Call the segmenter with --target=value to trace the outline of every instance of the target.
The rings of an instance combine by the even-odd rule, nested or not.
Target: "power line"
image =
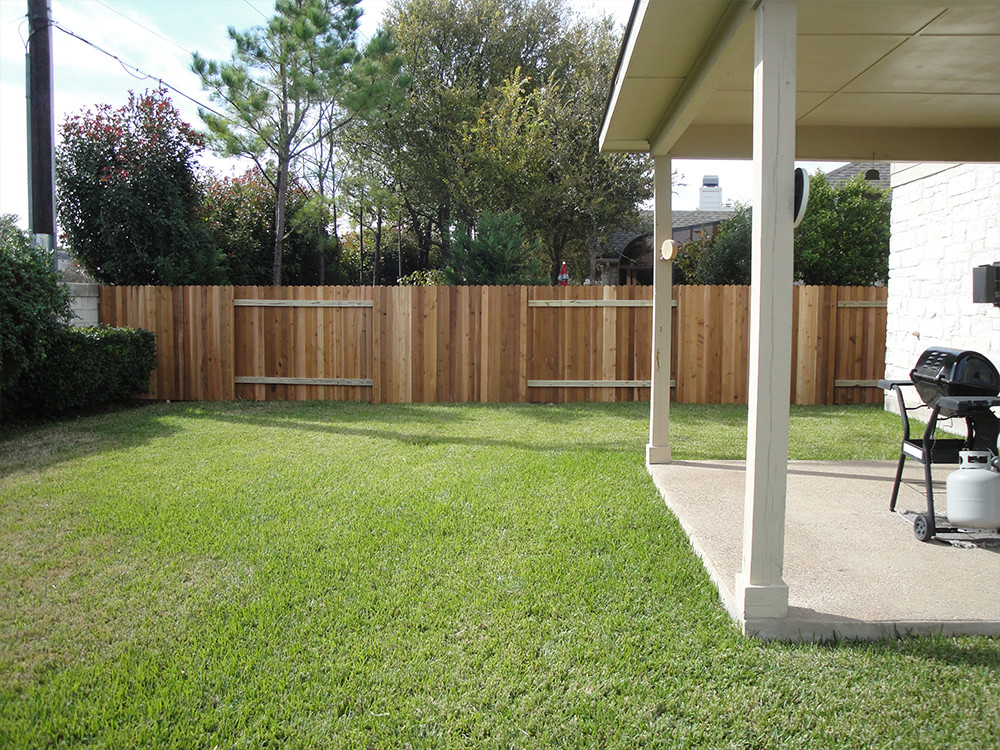
[[[188,50],[167,37],[148,27],[110,6],[100,0],[93,1],[149,33],[163,40],[185,52],[191,54],[190,50]]]
[[[194,98],[158,77],[144,72],[136,66],[128,64],[119,57],[85,38],[62,26],[56,21],[51,21],[52,27],[86,44],[94,49],[119,63],[125,72],[138,80],[152,80],[208,111],[231,122],[232,118],[217,111],[208,105]]]
[[[243,0],[244,4],[246,5],[259,14],[263,19],[268,20],[267,16],[255,6],[248,1],[250,0]]]

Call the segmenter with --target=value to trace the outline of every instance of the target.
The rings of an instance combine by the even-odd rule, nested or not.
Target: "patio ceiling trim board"
[[[874,153],[876,161],[970,163],[1000,161],[1000,131],[990,128],[960,128],[908,127],[886,128],[847,126],[807,126],[800,122],[796,128],[796,158],[820,161],[872,161]],[[674,140],[669,151],[674,158],[723,159],[747,159],[752,153],[752,124],[706,124],[690,128]]]
[[[733,62],[730,54],[733,48],[730,43],[751,12],[761,0],[730,0],[713,31],[680,88],[653,133],[650,143],[650,152],[655,155],[666,154],[692,123],[693,119],[715,90],[717,82],[728,72]]]
[[[619,93],[622,87],[624,74],[627,68],[627,60],[630,55],[635,43],[634,29],[641,25],[641,16],[648,4],[648,0],[634,0],[632,10],[624,31],[622,47],[618,57],[605,107],[605,113],[613,111],[617,104]],[[645,141],[637,141],[629,144],[626,150],[630,152],[648,152],[649,143]],[[606,129],[610,120],[605,116],[599,136],[599,143],[603,144],[605,140]]]

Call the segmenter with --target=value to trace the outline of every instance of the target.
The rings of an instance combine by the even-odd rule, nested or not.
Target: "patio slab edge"
[[[918,621],[850,622],[834,619],[800,619],[790,614],[788,618],[743,620],[737,616],[733,618],[744,634],[764,640],[775,640],[793,642],[864,641],[896,640],[900,638],[922,636],[979,636],[1000,637],[1000,623],[989,621]]]
[[[722,604],[742,633],[759,639],[799,642],[891,640],[911,636],[977,636],[1000,637],[1000,618],[992,617],[995,605],[984,610],[985,619],[975,619],[979,611],[969,611],[971,618],[956,611],[951,615],[906,617],[905,608],[886,606],[882,612],[872,610],[855,612],[851,608],[829,607],[829,602],[821,598],[813,601],[809,585],[796,602],[790,602],[788,616],[780,619],[744,619],[738,609],[735,594],[735,575],[738,571],[742,548],[743,480],[745,476],[745,461],[706,462],[679,461],[668,464],[647,464],[647,469],[667,507],[677,519],[717,590]],[[842,462],[789,462],[790,475],[806,476],[813,483],[826,481],[827,475],[839,481],[858,473],[859,468],[876,473],[874,481],[881,481],[879,496],[885,491],[885,477],[879,476],[894,467],[894,462],[885,465]],[[708,490],[696,479],[705,466],[719,473]],[[720,504],[705,514],[705,497],[717,497]],[[799,543],[795,551],[798,560],[813,547]],[[900,533],[909,542],[913,538],[903,525]],[[821,483],[815,490],[821,494],[828,489]],[[975,564],[973,558],[966,556],[964,564]],[[991,581],[986,589],[1000,591]],[[715,522],[725,513],[726,524]],[[727,532],[721,535],[719,526],[725,526]],[[786,545],[786,565],[790,553]],[[919,544],[914,551],[923,551]]]

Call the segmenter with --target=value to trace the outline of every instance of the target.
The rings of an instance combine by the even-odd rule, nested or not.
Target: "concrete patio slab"
[[[741,621],[735,606],[734,585],[742,564],[743,515],[745,464],[741,461],[676,461],[670,464],[652,465],[648,468],[666,503],[679,520],[719,590],[722,601],[746,633],[768,639],[805,640],[890,638],[909,634],[1000,635],[1000,547],[988,544],[964,548],[941,542],[919,543],[903,514],[907,511],[926,512],[922,465],[907,461],[896,514],[888,510],[896,462],[789,462],[783,579],[790,589],[788,618]],[[939,515],[945,511],[944,481],[950,467],[935,472],[935,499]]]

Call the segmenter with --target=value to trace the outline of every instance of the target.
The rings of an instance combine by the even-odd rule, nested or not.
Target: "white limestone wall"
[[[920,353],[932,345],[971,349],[987,354],[1000,368],[1000,307],[972,302],[972,267],[1000,261],[1000,164],[894,164],[892,172],[892,200],[886,365],[886,378],[906,380]],[[896,412],[894,403],[887,401],[887,407]]]
[[[95,283],[66,283],[71,296],[71,308],[74,316],[69,325],[76,326],[97,326],[99,322],[98,316],[99,310],[98,298],[99,290],[99,285]]]

